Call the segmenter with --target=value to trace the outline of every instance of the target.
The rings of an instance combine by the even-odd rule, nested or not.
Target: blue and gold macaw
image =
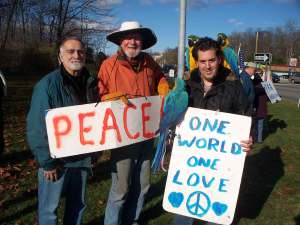
[[[186,56],[186,66],[189,72],[190,72],[196,68],[197,68],[197,64],[192,55],[192,51],[194,44],[201,38],[195,35],[189,35],[188,38],[188,47],[186,47],[185,58]]]
[[[175,82],[175,86],[168,94],[165,99],[163,109],[163,114],[162,118],[160,122],[159,131],[160,134],[155,156],[152,163],[152,168],[153,172],[157,172],[161,164],[162,167],[163,160],[162,160],[166,150],[166,142],[168,135],[169,129],[177,124],[182,118],[188,106],[188,94],[185,89],[185,83],[181,78],[177,78]]]
[[[230,47],[229,46],[229,41],[227,36],[223,33],[219,33],[218,36],[217,40],[218,42],[221,46],[223,52],[224,58],[223,66],[226,68],[230,69],[236,76],[238,79],[239,77],[238,59],[234,50]]]

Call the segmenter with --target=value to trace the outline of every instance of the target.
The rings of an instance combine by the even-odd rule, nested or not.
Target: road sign
[[[267,64],[271,64],[272,58],[272,54],[270,53],[255,53],[254,57],[254,61],[257,63]]]

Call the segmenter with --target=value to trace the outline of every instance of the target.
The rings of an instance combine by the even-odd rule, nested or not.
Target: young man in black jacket
[[[234,74],[228,74],[222,66],[222,52],[220,47],[216,41],[210,38],[205,37],[200,39],[194,46],[192,54],[196,62],[197,62],[198,70],[194,70],[189,81],[187,83],[187,87],[189,94],[189,106],[197,108],[212,110],[229,113],[251,116],[251,109],[241,84]],[[195,219],[177,215],[174,220],[174,225],[192,225]],[[241,145],[244,151],[249,152],[252,144],[252,139],[250,136],[249,140],[243,141]],[[215,223],[206,223],[210,225]]]

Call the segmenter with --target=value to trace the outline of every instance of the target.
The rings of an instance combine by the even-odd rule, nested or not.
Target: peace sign
[[[197,215],[195,216],[201,217],[207,213],[210,207],[211,203],[210,199],[209,199],[208,195],[200,191],[196,191],[196,192],[191,193],[188,198],[186,204],[187,210],[193,215]]]

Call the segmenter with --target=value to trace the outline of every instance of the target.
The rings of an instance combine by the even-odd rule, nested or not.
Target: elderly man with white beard
[[[142,97],[150,96],[159,94],[166,95],[169,89],[168,83],[164,77],[160,67],[152,58],[150,55],[142,51],[149,48],[155,44],[157,40],[155,35],[151,29],[143,27],[136,21],[127,21],[122,23],[120,29],[108,35],[107,40],[114,43],[120,47],[116,54],[105,60],[101,66],[98,76],[99,78],[99,94],[102,101],[109,101],[118,99]],[[150,161],[153,151],[153,140],[146,141],[112,150],[111,154],[112,166],[112,183],[106,208],[104,225],[134,224],[138,224],[139,217],[144,203],[145,198],[150,186]]]
[[[84,104],[95,102],[98,100],[97,80],[89,74],[85,66],[85,48],[83,42],[76,37],[68,37],[63,40],[59,46],[59,52],[58,59],[60,64],[59,68],[42,78],[36,85],[33,92],[30,109],[27,118],[27,137],[30,148],[34,155],[39,165],[38,174],[38,220],[40,225],[53,225],[57,224],[57,216],[56,212],[62,195],[66,197],[63,224],[68,225],[72,224],[77,225],[81,224],[83,212],[86,207],[85,202],[85,190],[87,177],[91,172],[91,157],[87,155],[74,156],[61,159],[57,159],[51,158],[49,150],[45,120],[47,110],[60,107]]]

